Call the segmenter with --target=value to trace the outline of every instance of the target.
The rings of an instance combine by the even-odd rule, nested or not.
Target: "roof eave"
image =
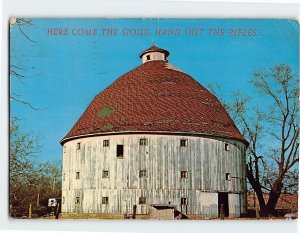
[[[226,136],[221,136],[213,134],[204,133],[190,132],[162,131],[117,131],[113,132],[103,132],[87,134],[79,135],[69,137],[65,137],[59,142],[62,146],[67,142],[76,139],[91,137],[101,136],[108,135],[112,135],[131,134],[149,134],[168,135],[174,135],[191,136],[195,136],[213,138],[218,138],[234,140],[239,141],[243,143],[248,147],[249,143],[246,139],[242,139],[234,137]]]

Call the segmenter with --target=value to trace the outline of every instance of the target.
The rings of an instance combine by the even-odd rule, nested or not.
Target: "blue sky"
[[[291,65],[295,73],[299,74],[299,35],[298,22],[290,20],[219,19],[66,19],[32,19],[33,25],[21,28],[28,37],[37,43],[30,42],[20,31],[18,27],[12,26],[10,40],[10,55],[11,63],[23,68],[22,73],[25,77],[23,83],[15,78],[11,79],[11,91],[41,110],[36,111],[12,100],[10,108],[11,115],[20,118],[22,132],[32,132],[40,137],[42,146],[39,156],[41,160],[61,159],[61,147],[59,142],[67,133],[75,123],[95,96],[123,74],[142,64],[138,54],[154,44],[169,51],[169,62],[176,66],[193,77],[205,87],[210,83],[218,83],[222,88],[224,97],[230,98],[232,91],[239,90],[248,94],[259,104],[265,103],[256,93],[249,83],[253,73],[263,67],[269,67],[282,63]],[[149,35],[122,35],[122,29],[148,30]],[[164,30],[175,29],[179,30],[181,35],[156,35],[156,29]],[[79,29],[97,29],[96,35],[72,35]],[[68,35],[48,35],[48,29],[68,29]],[[118,35],[103,35],[102,29],[117,29]],[[224,29],[224,34],[213,35],[209,33],[209,29],[220,29]],[[202,29],[202,34],[197,36],[187,33],[192,29]],[[246,32],[246,35],[229,35],[231,31],[238,32]]]

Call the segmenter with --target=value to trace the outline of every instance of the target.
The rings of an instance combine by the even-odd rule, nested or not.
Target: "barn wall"
[[[239,194],[232,194],[232,193],[228,195],[229,211],[229,216],[234,217],[239,217],[241,212],[241,195]]]
[[[63,153],[63,169],[62,196],[65,201],[62,205],[62,212],[107,213],[132,213],[133,205],[137,205],[137,213],[148,213],[149,209],[147,205],[155,204],[174,205],[180,210],[184,207],[188,214],[199,214],[210,217],[218,216],[218,191],[232,193],[228,198],[231,216],[239,215],[244,208],[244,199],[240,197],[245,191],[245,169],[244,144],[233,140],[214,139],[201,137],[166,135],[145,135],[115,135],[86,138],[70,141],[64,144]],[[116,158],[116,151],[117,145],[124,145],[124,158]],[[142,138],[148,138],[148,146],[140,146],[138,141]],[[180,147],[180,139],[187,139],[188,147]],[[139,178],[139,170],[147,170],[147,177]],[[187,198],[188,203],[187,207],[180,205],[181,198]],[[139,197],[146,197],[146,205],[139,205]],[[180,176],[181,171],[187,171],[189,176],[185,179]],[[104,170],[109,171],[109,178],[102,178],[102,174]],[[110,203],[102,204],[102,197],[108,197]],[[109,140],[109,147],[103,147],[103,140]],[[229,151],[225,151],[225,143],[229,143]],[[75,198],[79,196],[79,203],[75,204]],[[229,180],[226,180],[226,173],[230,173]],[[79,172],[79,179],[76,179],[76,172]],[[77,143],[80,143],[80,149],[77,149]]]

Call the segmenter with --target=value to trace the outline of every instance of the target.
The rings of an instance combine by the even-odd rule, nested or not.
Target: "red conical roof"
[[[145,63],[123,75],[107,88],[96,96],[83,114],[66,136],[61,141],[62,144],[74,138],[90,136],[101,134],[137,132],[168,133],[197,134],[219,137],[236,139],[247,143],[217,98],[190,76],[171,65],[166,61],[158,61],[154,60]]]

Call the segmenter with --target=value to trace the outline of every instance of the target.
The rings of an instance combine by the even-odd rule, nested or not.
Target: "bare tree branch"
[[[17,98],[14,96],[10,95],[10,100],[12,100],[23,104],[30,107],[31,109],[36,110],[41,110],[43,109],[36,108],[30,103],[21,99]]]

